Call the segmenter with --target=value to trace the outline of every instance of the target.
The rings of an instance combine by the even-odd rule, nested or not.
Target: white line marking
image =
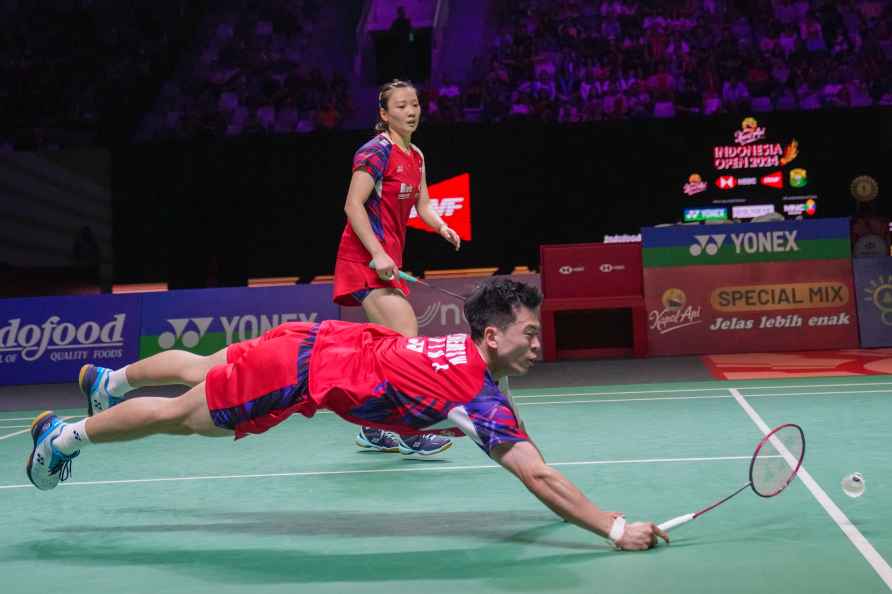
[[[235,475],[211,475],[205,476],[171,477],[98,481],[66,482],[62,486],[88,486],[103,485],[206,480],[223,480],[257,478],[301,477],[389,473],[458,471],[501,468],[497,464],[486,465],[421,467],[378,469],[292,472],[281,473]],[[740,456],[642,459],[558,462],[548,465],[556,466],[668,463],[725,461],[734,460],[750,460],[752,455]],[[18,484],[16,485],[0,485],[0,490],[31,488],[32,484]]]
[[[9,434],[4,435],[0,436],[0,441],[19,435],[30,432],[30,424],[25,429]],[[80,414],[75,416],[63,416],[61,420],[77,419],[82,417]]]
[[[716,395],[714,396],[678,396],[643,398],[611,399],[600,398],[595,400],[570,400],[535,402],[526,402],[518,403],[518,406],[529,406],[559,404],[593,404],[627,402],[639,402],[712,399],[733,399],[729,395]],[[809,396],[869,394],[892,394],[892,390],[849,390],[845,391],[836,391],[789,393],[759,394],[748,395],[749,398],[769,398],[795,396]]]
[[[529,395],[514,395],[514,399],[527,398],[541,398],[571,396],[605,396],[647,394],[662,394],[696,392],[723,391],[730,389],[725,386],[713,386],[715,387],[699,388],[659,389],[627,391],[589,392],[560,393]],[[799,389],[822,388],[857,387],[872,386],[892,386],[892,382],[872,382],[867,381],[858,383],[846,383],[784,386],[780,385],[768,386],[752,386],[740,387],[735,389],[748,390]]]
[[[807,471],[803,465],[796,474],[829,515],[885,583],[890,590],[892,590],[892,568],[863,535],[851,522]],[[760,416],[744,398],[737,389],[731,388],[729,390],[739,404],[764,435],[768,434],[771,430]]]
[[[30,429],[25,429],[13,433],[0,436],[0,441],[28,432],[29,430]]]
[[[615,399],[580,400],[533,402],[528,402],[518,403],[518,406],[531,406],[557,404],[596,404],[607,403],[630,402],[666,401],[677,400],[725,399],[730,400],[731,396],[721,395],[714,396],[697,396],[675,397],[667,397]]]

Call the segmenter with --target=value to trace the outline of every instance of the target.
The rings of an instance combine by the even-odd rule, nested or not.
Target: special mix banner
[[[127,295],[99,295],[101,296],[53,297],[0,300],[0,385],[75,382],[80,368],[84,363],[93,362],[110,367],[118,367],[137,359],[140,322],[140,297]]]
[[[813,220],[714,226],[679,226],[642,229],[645,295],[648,318],[649,349],[652,354],[663,355],[853,348],[858,347],[858,332],[850,255],[848,219]]]

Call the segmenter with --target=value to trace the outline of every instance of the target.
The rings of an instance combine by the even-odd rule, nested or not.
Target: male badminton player
[[[256,339],[230,345],[225,350],[206,358],[183,351],[165,351],[123,368],[130,387],[186,381],[206,373],[205,379],[177,398],[138,397],[113,403],[109,398],[110,386],[87,365],[80,374],[94,415],[75,423],[65,423],[48,410],[32,421],[33,448],[25,468],[30,481],[41,490],[50,490],[69,477],[73,460],[90,445],[133,440],[156,434],[193,435],[221,437],[263,433],[297,412],[309,417],[324,408],[353,423],[409,435],[435,430],[470,436],[480,448],[520,480],[544,504],[567,521],[612,540],[616,547],[630,550],[650,548],[667,535],[651,522],[627,523],[620,513],[601,511],[556,469],[547,465],[520,424],[509,400],[499,391],[497,381],[504,376],[525,374],[538,358],[540,349],[538,309],[542,298],[537,288],[506,278],[496,278],[478,287],[464,305],[472,335],[455,334],[440,338],[404,336],[383,326],[336,321],[282,324]]]
[[[394,80],[381,87],[378,97],[378,120],[375,126],[376,136],[357,150],[353,159],[353,171],[345,205],[347,220],[341,238],[336,260],[333,292],[334,301],[343,306],[362,306],[369,321],[383,325],[411,338],[419,333],[414,310],[407,298],[409,287],[399,276],[405,243],[407,222],[413,205],[422,219],[458,250],[461,238],[442,219],[431,205],[427,189],[424,156],[410,141],[419,124],[421,113],[416,89],[409,82]],[[363,448],[387,452],[429,455],[440,453],[452,445],[448,438],[432,434],[402,436],[369,426],[362,426],[355,438],[356,444]]]

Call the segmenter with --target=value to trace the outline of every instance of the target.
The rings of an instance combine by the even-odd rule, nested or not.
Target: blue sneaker
[[[399,451],[398,439],[393,433],[379,429],[363,426],[355,438],[355,442],[360,448],[383,452],[395,453]]]
[[[101,412],[121,402],[123,398],[114,397],[108,393],[107,388],[109,376],[111,369],[100,367],[90,364],[84,364],[80,370],[78,383],[81,391],[87,399],[87,404],[88,416],[93,416],[94,412]]]
[[[442,452],[451,447],[454,443],[449,438],[433,434],[419,434],[421,435],[403,436],[399,436],[399,452],[404,455],[411,455],[415,454],[423,456],[431,456]]]
[[[58,451],[52,444],[53,440],[59,435],[66,424],[51,411],[44,411],[33,420],[31,430],[34,446],[27,462],[26,473],[33,485],[41,490],[49,490],[55,488],[59,482],[67,480],[71,472],[71,460],[79,455],[79,450],[70,455],[65,455]]]

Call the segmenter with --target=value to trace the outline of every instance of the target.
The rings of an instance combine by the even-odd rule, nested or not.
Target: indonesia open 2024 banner
[[[645,298],[648,315],[648,342],[650,354],[666,355],[854,348],[858,347],[858,326],[855,310],[848,218],[718,225],[682,225],[642,229]]]

